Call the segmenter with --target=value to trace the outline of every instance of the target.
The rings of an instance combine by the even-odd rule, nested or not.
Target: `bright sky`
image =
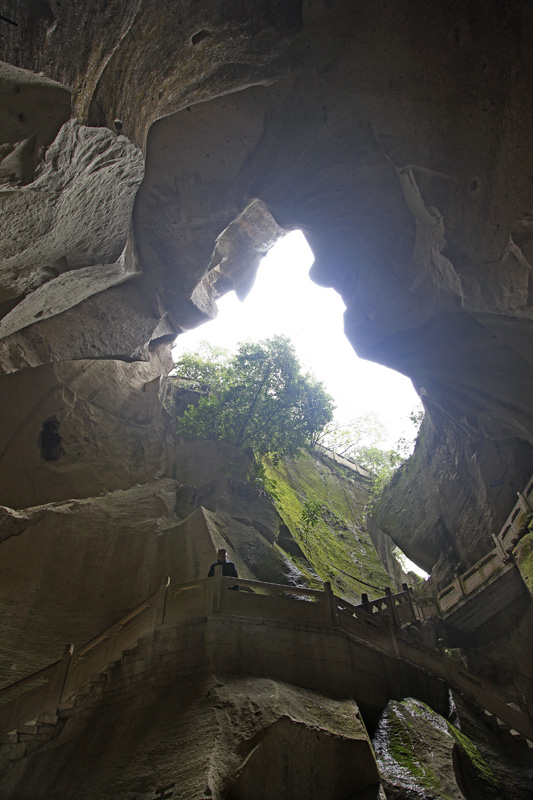
[[[336,419],[346,422],[368,411],[376,411],[388,430],[388,437],[380,446],[391,448],[399,437],[413,438],[416,429],[407,417],[420,402],[409,379],[400,374],[371,362],[358,358],[343,332],[343,314],[345,307],[341,298],[333,289],[325,289],[314,284],[307,275],[314,258],[302,232],[296,231],[283,238],[262,261],[254,286],[243,304],[232,291],[217,302],[219,312],[216,319],[180,336],[173,351],[176,360],[184,351],[194,351],[203,340],[233,350],[239,341],[264,339],[282,333],[291,339],[302,366],[322,381],[337,405]]]

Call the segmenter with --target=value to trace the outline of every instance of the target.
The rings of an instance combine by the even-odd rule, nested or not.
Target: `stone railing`
[[[316,449],[321,454],[332,460],[341,466],[347,468],[365,478],[372,479],[372,473],[359,465],[355,462],[337,453],[324,445],[317,445]]]
[[[522,513],[528,514],[533,512],[533,475],[524,490],[518,493],[518,500],[501,529],[496,538],[496,544],[501,546],[502,551],[507,554],[511,552],[520,534],[520,529],[522,526]]]
[[[135,646],[139,638],[165,625],[218,613],[256,617],[266,613],[265,605],[268,601],[268,615],[296,623],[300,621],[327,624],[331,622],[330,601],[331,591],[322,591],[237,579],[223,578],[221,569],[217,569],[214,578],[197,580],[184,584],[170,585],[170,579],[164,578],[160,589],[115,623],[78,649],[69,643],[62,659],[35,673],[0,690],[0,733],[7,732],[38,716],[52,715],[82,686],[120,657],[124,650]],[[315,601],[312,603],[290,603],[290,597]],[[238,585],[243,591],[222,591]]]
[[[419,597],[423,618],[433,615],[435,611],[442,614],[448,613],[465,598],[488,581],[495,573],[499,572],[509,564],[510,554],[520,535],[520,531],[524,523],[524,516],[533,512],[533,476],[529,481],[523,492],[517,492],[519,498],[497,536],[493,536],[495,548],[461,575],[457,575],[453,581],[437,594],[432,603],[426,602],[431,599]]]
[[[0,690],[0,733],[4,733],[39,716],[56,714],[63,701],[73,694],[76,690],[118,658],[124,650],[136,644],[140,637],[161,623],[169,580],[165,579],[160,589],[122,618],[89,642],[76,650],[72,644],[66,646],[63,658],[38,672]]]
[[[366,593],[362,593],[362,603],[358,607],[367,613],[379,616],[387,616],[395,627],[401,627],[408,622],[422,620],[423,616],[413,591],[407,584],[402,584],[403,591],[393,594],[389,586],[385,590],[385,596],[370,601]]]
[[[39,716],[55,715],[63,692],[65,680],[69,667],[74,646],[70,644],[65,647],[65,651],[62,659],[35,673],[5,688],[0,691],[0,702],[4,702],[0,707],[0,733],[5,733]]]
[[[521,707],[520,701],[480,678],[438,651],[433,650],[394,627],[399,609],[414,608],[407,598],[408,592],[388,596],[387,615],[379,612],[382,599],[367,603],[379,611],[367,611],[333,595],[330,584],[324,584],[324,591],[224,577],[218,568],[214,577],[177,585],[171,584],[166,578],[159,590],[113,625],[74,652],[70,644],[60,661],[0,691],[0,701],[6,701],[0,708],[0,732],[8,732],[33,719],[45,715],[54,715],[81,688],[119,659],[124,651],[135,646],[140,638],[177,624],[200,622],[220,616],[242,621],[273,620],[297,626],[308,625],[315,629],[333,633],[338,630],[391,656],[405,659],[416,666],[421,667],[470,697],[493,714],[529,738],[533,740],[533,722],[527,710]]]
[[[533,718],[530,707],[517,698],[500,689],[493,684],[478,676],[440,651],[430,647],[404,632],[394,627],[390,620],[385,620],[374,615],[361,614],[361,606],[352,606],[345,601],[337,599],[339,607],[336,616],[336,624],[345,632],[360,638],[392,655],[406,660],[426,670],[455,690],[468,696],[483,708],[531,740],[533,736]]]

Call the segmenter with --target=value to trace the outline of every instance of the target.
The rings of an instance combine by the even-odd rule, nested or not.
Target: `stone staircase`
[[[77,715],[88,708],[98,706],[105,695],[111,696],[117,691],[123,692],[127,685],[134,687],[136,667],[151,650],[153,635],[139,637],[135,647],[123,651],[119,658],[109,663],[106,669],[95,675],[86,683],[80,686],[69,696],[61,699],[55,714],[40,714],[35,718],[17,726],[11,731],[0,733],[0,762],[13,761],[37,752],[44,747],[60,733],[68,719]],[[120,679],[113,678],[118,669],[120,669]]]
[[[62,660],[35,675],[48,675],[47,685],[31,689],[31,676],[1,691],[0,700],[14,691],[22,693],[0,707],[0,727],[4,756],[9,759],[18,758],[47,744],[69,717],[129,692],[135,694],[139,681],[150,681],[150,676],[160,676],[160,680],[175,680],[177,665],[191,658],[196,631],[219,620],[220,624],[247,630],[253,638],[258,631],[257,622],[284,629],[288,638],[303,635],[305,641],[313,637],[343,637],[344,647],[360,655],[348,657],[347,662],[355,664],[364,652],[370,664],[376,659],[376,672],[399,659],[430,675],[468,697],[487,711],[486,720],[515,737],[533,740],[533,719],[523,704],[439,652],[433,650],[394,626],[392,617],[370,613],[335,596],[327,583],[323,592],[273,584],[226,578],[219,574],[213,578],[172,586],[165,580],[160,590],[110,628],[74,652],[69,646]],[[188,643],[178,631],[179,626],[192,632]],[[226,590],[236,584],[253,592],[232,592]],[[194,669],[207,663],[205,655],[200,655],[198,663],[186,668]],[[398,605],[404,610],[408,605],[403,597]],[[34,712],[40,698],[44,707]],[[390,595],[387,599],[394,605],[395,595]],[[50,687],[57,693],[52,697]],[[384,656],[390,661],[381,663]]]
[[[421,595],[417,598],[422,617],[440,616],[445,619],[454,618],[454,625],[460,629],[471,630],[473,624],[483,624],[495,613],[513,601],[525,587],[512,557],[512,551],[524,532],[525,525],[533,513],[533,475],[522,492],[517,492],[518,499],[512,509],[498,534],[492,536],[495,547],[462,574],[456,576],[452,582],[434,595],[425,596]],[[483,591],[489,587],[491,590],[490,598],[486,597]],[[467,608],[477,606],[472,612]],[[504,588],[499,590],[499,584]]]

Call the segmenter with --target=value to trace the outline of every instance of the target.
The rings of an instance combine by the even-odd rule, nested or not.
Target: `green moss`
[[[486,794],[487,800],[492,797],[496,798],[500,795],[498,791],[500,784],[493,771],[470,739],[453,725],[448,722],[448,728],[457,745],[464,755],[468,760],[477,779],[481,781],[486,787]]]
[[[519,571],[530,593],[533,595],[533,532],[527,534],[521,538],[514,551],[514,554]]]
[[[416,715],[420,713],[413,701],[403,701],[389,718],[388,741],[389,753],[399,766],[407,770],[419,786],[432,792],[437,792],[439,797],[446,798],[446,795],[441,794],[441,787],[439,779],[428,763],[417,757],[419,737],[419,732],[416,725],[408,719],[407,715],[403,715],[400,710],[401,706],[408,705],[408,710]],[[428,711],[433,714],[429,708]]]
[[[279,460],[277,464],[266,462],[264,468],[266,487],[274,498],[280,515],[304,553],[309,563],[299,559],[293,559],[312,587],[320,587],[323,581],[331,581],[335,593],[353,602],[359,602],[363,591],[374,597],[381,596],[382,588],[374,590],[364,584],[368,583],[380,588],[389,585],[390,580],[364,527],[363,514],[369,492],[369,483],[335,464],[332,460],[305,452],[299,458]],[[302,527],[302,511],[306,501],[319,502],[325,509],[318,523],[305,533]]]
[[[497,800],[501,795],[501,787],[493,771],[478,749],[467,736],[421,701],[411,698],[400,701],[392,701],[388,707],[374,741],[378,760],[384,779],[394,786],[423,790],[425,796],[437,797],[446,800],[457,795],[454,787],[458,787],[469,796],[482,797],[486,800]]]

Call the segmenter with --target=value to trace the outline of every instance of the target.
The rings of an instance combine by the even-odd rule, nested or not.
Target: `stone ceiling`
[[[261,256],[286,229],[302,228],[314,253],[313,280],[339,290],[346,304],[345,332],[359,354],[411,376],[427,408],[424,439],[406,484],[416,492],[402,534],[384,514],[380,525],[420,559],[437,557],[423,541],[428,528],[443,529],[457,539],[454,558],[470,563],[488,546],[490,528],[503,520],[515,494],[532,470],[531,362],[533,214],[529,136],[531,128],[530,78],[533,9],[528,2],[452,4],[274,0],[237,3],[149,0],[66,4],[9,0],[2,9],[0,90],[4,111],[0,128],[1,278],[0,354],[7,431],[15,414],[13,402],[28,370],[61,361],[61,384],[68,387],[79,360],[153,361],[150,378],[169,369],[168,346],[178,333],[214,315],[213,298],[233,287],[244,297]],[[502,474],[506,480],[492,493],[486,487]],[[87,491],[71,482],[75,497]]]

